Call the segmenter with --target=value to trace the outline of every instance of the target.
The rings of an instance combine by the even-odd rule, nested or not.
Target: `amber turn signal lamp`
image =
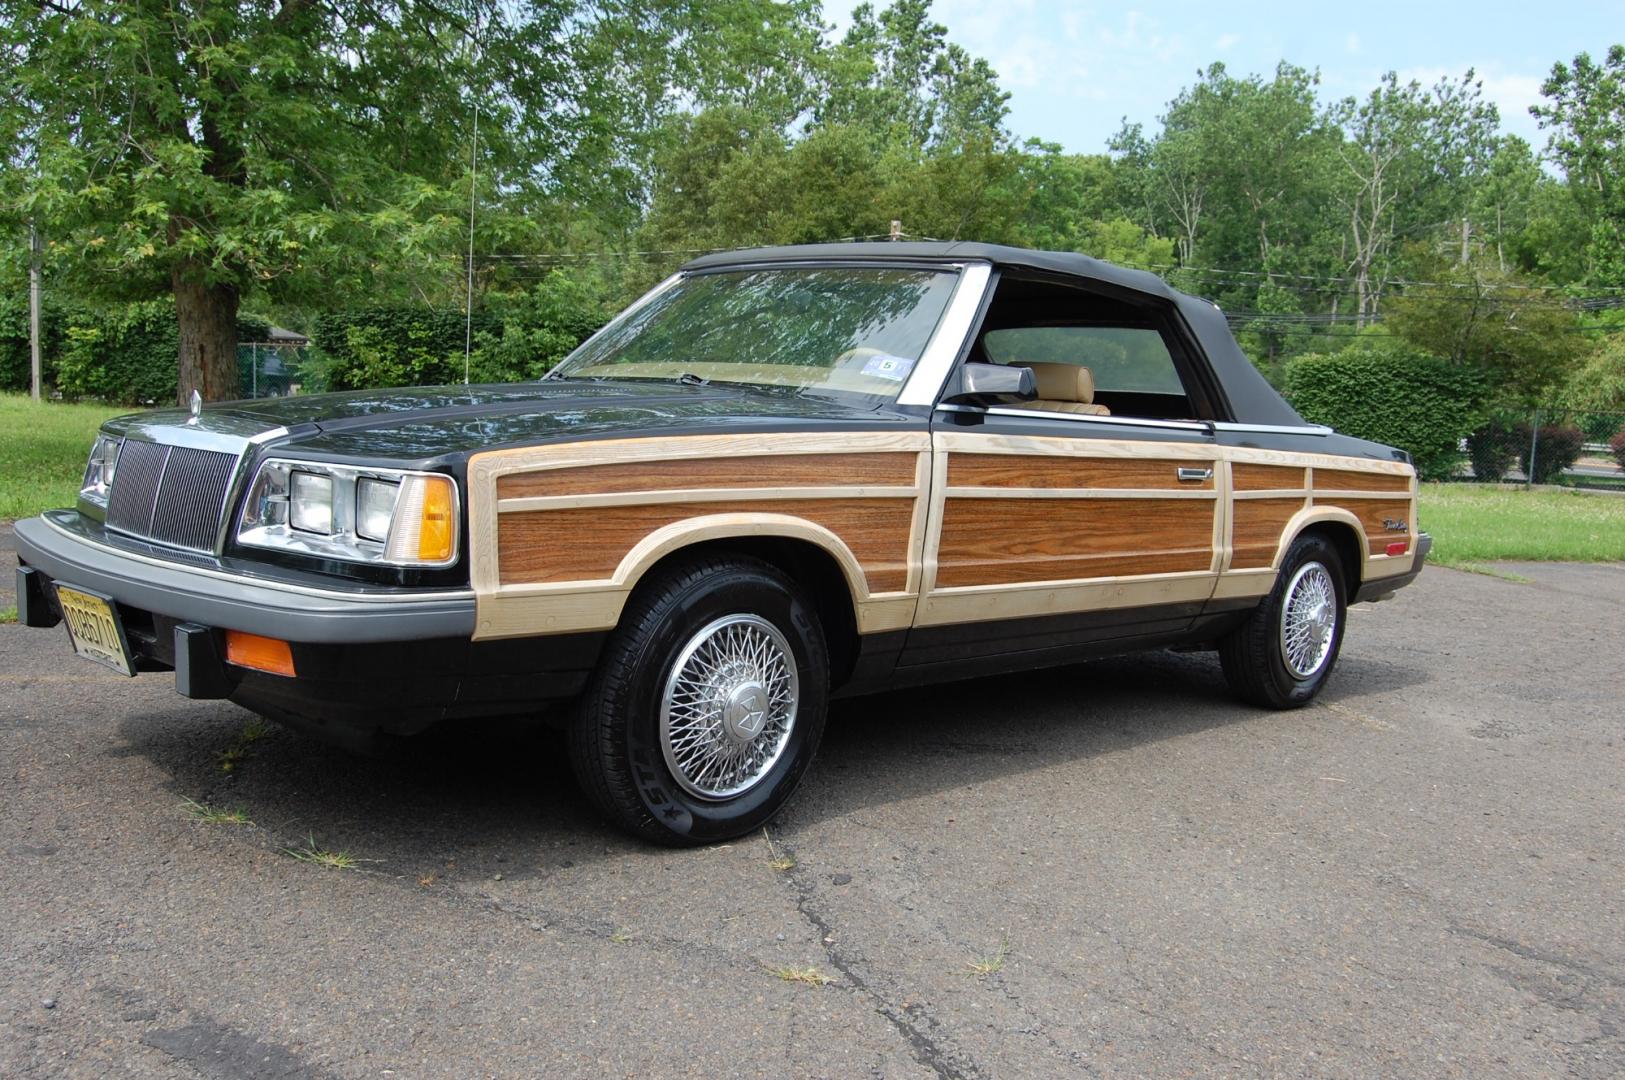
[[[1408,549],[1408,541],[1403,540],[1394,542],[1388,543],[1386,547],[1386,554],[1389,556],[1396,556],[1405,554]]]
[[[226,658],[229,663],[247,668],[290,677],[296,675],[289,642],[241,632],[227,630],[226,635]]]
[[[455,555],[458,523],[456,483],[446,475],[410,474],[403,479],[385,551],[387,561],[403,565],[422,564],[434,565],[448,563]]]
[[[422,508],[422,523],[418,547],[418,558],[425,562],[439,562],[447,560],[451,556],[454,542],[455,519],[452,481],[444,478],[425,478],[426,482]]]

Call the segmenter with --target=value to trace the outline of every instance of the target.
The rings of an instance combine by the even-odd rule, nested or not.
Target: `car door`
[[[1190,627],[1215,589],[1227,525],[1227,492],[1211,425],[1195,419],[1120,415],[1121,410],[1181,412],[1158,401],[1184,393],[1162,337],[1156,328],[1092,326],[999,329],[984,333],[972,355],[1011,365],[1093,362],[1109,380],[1095,394],[1119,404],[1115,410],[1092,402],[1043,400],[999,406],[939,405],[932,420],[933,478],[924,549],[922,592],[903,664],[1001,667],[993,658],[1015,654],[1035,664],[1176,638]],[[1141,355],[1146,371],[1125,374],[1124,353]]]

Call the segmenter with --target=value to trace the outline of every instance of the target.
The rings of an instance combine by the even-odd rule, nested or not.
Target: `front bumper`
[[[96,525],[72,511],[51,511],[40,517],[16,522],[14,532],[19,560],[50,577],[117,597],[120,603],[171,618],[291,641],[321,643],[387,642],[473,636],[476,603],[470,590],[427,593],[421,590],[370,588],[337,589],[233,573],[205,565],[192,565],[147,555],[131,547],[116,546]]]
[[[34,627],[54,627],[61,619],[54,593],[57,581],[113,598],[138,671],[175,670],[177,691],[190,698],[227,698],[257,712],[343,743],[364,741],[376,733],[411,734],[442,720],[535,712],[579,692],[596,661],[603,634],[561,635],[545,639],[472,642],[476,607],[472,592],[368,587],[340,589],[232,572],[216,564],[198,566],[160,557],[102,534],[99,526],[68,510],[16,522],[18,622]],[[296,674],[290,677],[237,666],[224,661],[226,631],[238,631],[288,641]]]

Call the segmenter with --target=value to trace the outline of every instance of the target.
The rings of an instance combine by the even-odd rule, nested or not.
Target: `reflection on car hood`
[[[564,380],[533,383],[389,389],[230,402],[206,406],[197,426],[241,435],[287,427],[291,435],[278,445],[343,459],[425,460],[511,445],[618,434],[653,434],[662,430],[759,425],[764,421],[825,426],[834,421],[900,421],[898,414],[817,398],[717,384],[700,386],[638,381],[604,382]],[[164,410],[113,422],[109,427],[124,431],[184,424],[189,416],[184,410]]]

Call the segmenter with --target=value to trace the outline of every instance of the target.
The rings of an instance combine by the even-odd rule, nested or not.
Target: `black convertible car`
[[[1240,353],[1219,310],[1150,276],[1078,256],[981,245],[891,243],[763,249],[703,257],[657,286],[537,383],[360,392],[153,412],[108,422],[92,449],[77,507],[16,523],[20,620],[41,628],[64,622],[77,653],[126,673],[172,669],[182,695],[230,699],[266,716],[350,742],[500,714],[548,711],[567,727],[574,766],[588,795],[621,825],[659,842],[702,843],[758,828],[789,796],[817,750],[831,696],[1075,661],[1106,653],[1175,645],[1216,647],[1233,690],[1262,707],[1300,706],[1322,688],[1339,654],[1348,603],[1381,598],[1416,577],[1429,543],[1416,529],[1416,475],[1405,453],[1304,423]]]

